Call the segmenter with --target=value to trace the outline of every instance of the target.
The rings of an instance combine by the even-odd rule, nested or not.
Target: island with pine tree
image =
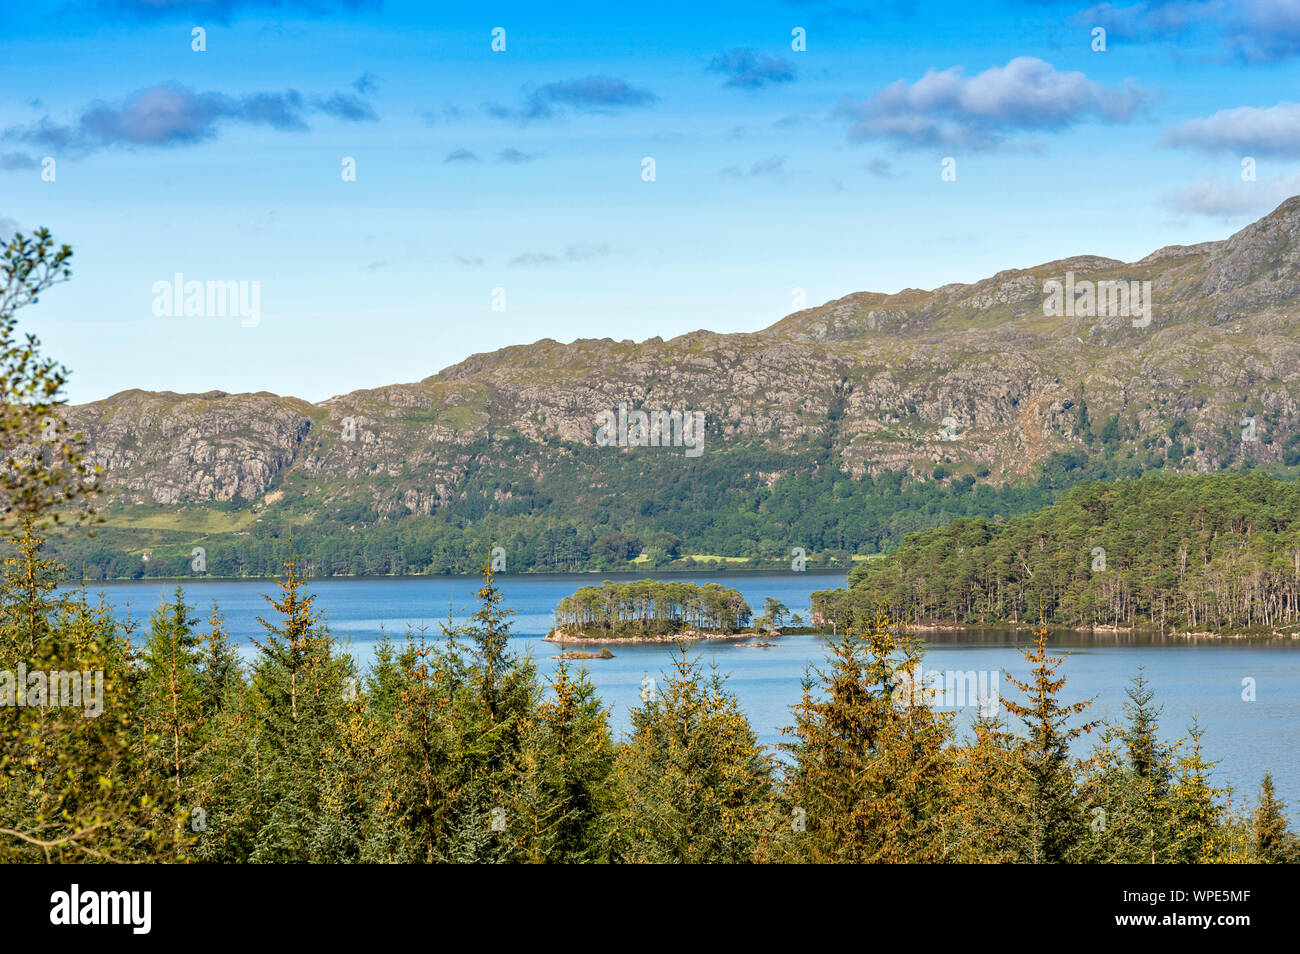
[[[750,625],[753,611],[737,589],[710,582],[703,585],[685,582],[642,579],[618,582],[605,580],[598,586],[585,586],[560,601],[555,612],[555,625],[545,638],[553,642],[593,643],[612,642],[672,642],[677,640],[747,638],[755,634]]]

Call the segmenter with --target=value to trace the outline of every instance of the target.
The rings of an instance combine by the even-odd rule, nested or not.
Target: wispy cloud
[[[583,112],[610,112],[618,109],[647,107],[657,102],[657,97],[649,90],[632,86],[626,80],[602,75],[593,75],[578,79],[548,83],[539,87],[524,87],[522,104],[516,107],[488,104],[484,108],[488,114],[497,118],[512,119],[523,121],[552,119],[564,116],[571,110]]]
[[[459,148],[449,152],[444,159],[444,163],[461,162],[476,162],[480,160],[477,154],[470,150],[465,148]]]
[[[836,108],[835,115],[850,121],[849,139],[857,141],[882,140],[913,148],[960,146],[979,149],[1002,146],[1017,132],[1066,128],[1087,120],[1119,122],[1130,119],[1150,101],[1150,96],[1131,80],[1118,90],[1093,81],[1081,72],[1061,72],[1039,58],[1019,57],[971,77],[959,66],[940,71],[931,70],[913,84],[899,79],[868,100],[854,102],[846,97]]]
[[[285,13],[290,12],[299,17],[323,18],[364,9],[379,9],[382,5],[381,0],[85,0],[85,4],[110,15],[138,19],[157,19],[201,16],[212,22],[227,23],[239,14],[266,11]]]
[[[751,90],[774,84],[791,82],[796,78],[793,66],[785,59],[768,56],[748,48],[736,48],[726,53],[715,55],[706,68],[709,72],[717,73],[726,76],[724,86]]]
[[[1300,104],[1284,102],[1271,107],[1260,108],[1243,106],[1219,111],[1210,116],[1187,121],[1165,130],[1163,140],[1171,145],[1194,148],[1210,152],[1230,152],[1242,155],[1300,156]]]
[[[74,122],[59,123],[47,116],[37,123],[6,128],[0,135],[0,141],[19,142],[80,156],[111,147],[165,147],[191,145],[215,139],[223,123],[238,123],[267,126],[280,131],[306,131],[309,127],[305,117],[316,111],[347,121],[375,120],[375,115],[368,105],[351,94],[339,93],[326,97],[307,97],[292,89],[282,92],[259,92],[237,96],[213,92],[197,92],[177,84],[162,84],[134,92],[118,103],[97,102],[87,107]],[[26,160],[21,153],[10,153],[7,158],[18,167]]]
[[[465,118],[465,114],[459,107],[452,105],[446,105],[442,107],[424,110],[420,114],[426,125],[435,126],[460,121]]]
[[[0,170],[6,171],[35,168],[38,164],[37,159],[30,155],[18,152],[0,154]]]
[[[1072,19],[1076,24],[1102,26],[1112,38],[1141,42],[1176,41],[1196,33],[1218,40],[1227,55],[1248,62],[1277,62],[1300,56],[1300,3],[1295,0],[1147,0],[1126,6],[1102,3],[1082,11]]]
[[[773,175],[781,172],[784,164],[784,157],[774,156],[753,163],[748,169],[735,165],[728,166],[720,171],[720,176],[727,178],[743,178]]]
[[[1201,215],[1221,220],[1254,219],[1274,209],[1284,200],[1300,192],[1300,172],[1291,175],[1271,177],[1252,182],[1223,182],[1207,177],[1187,188],[1165,195],[1161,200],[1163,205],[1177,212]]]
[[[1181,38],[1192,28],[1204,23],[1210,8],[1223,6],[1215,0],[1208,2],[1201,0],[1153,0],[1120,7],[1108,2],[1095,5],[1074,15],[1071,19],[1077,26],[1100,26],[1106,30],[1108,38],[1135,41],[1171,40]]]
[[[347,93],[336,93],[326,98],[319,99],[313,104],[315,109],[337,118],[349,121],[377,121],[377,116],[370,105],[358,97]]]
[[[579,262],[610,254],[610,247],[604,244],[598,245],[579,243],[567,246],[561,253],[537,252],[525,252],[509,260],[508,266],[541,266],[558,264],[568,262]]]
[[[538,154],[533,154],[525,153],[515,148],[511,147],[502,150],[497,153],[497,161],[510,164],[522,164],[532,162],[538,158]]]

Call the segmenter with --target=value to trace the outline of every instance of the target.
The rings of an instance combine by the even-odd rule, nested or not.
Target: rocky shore
[[[687,629],[678,633],[652,636],[590,636],[572,633],[564,627],[558,627],[544,637],[545,641],[564,644],[582,644],[601,645],[647,643],[671,643],[679,641],[716,640],[740,640],[751,639],[757,635],[754,631],[731,633],[717,633],[694,629]]]

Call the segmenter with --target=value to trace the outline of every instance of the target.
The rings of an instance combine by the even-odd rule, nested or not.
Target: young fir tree
[[[1266,773],[1261,784],[1258,804],[1253,814],[1254,852],[1256,858],[1262,863],[1279,864],[1300,862],[1300,847],[1294,834],[1289,829],[1285,812],[1286,804],[1277,798],[1271,773]]]
[[[390,725],[397,705],[399,695],[402,690],[402,679],[405,663],[388,632],[381,630],[380,637],[376,644],[371,662],[366,671],[365,681],[366,708],[371,717],[385,726]]]
[[[1226,853],[1225,810],[1219,800],[1226,794],[1225,790],[1216,788],[1209,782],[1215,763],[1207,761],[1202,753],[1201,740],[1203,733],[1195,719],[1189,730],[1189,740],[1184,755],[1179,758],[1171,795],[1173,830],[1171,861],[1178,864],[1206,863],[1221,860]]]
[[[268,635],[254,643],[258,650],[250,686],[251,719],[247,727],[254,750],[245,754],[239,780],[254,799],[246,820],[253,828],[251,861],[342,861],[321,852],[317,829],[322,817],[323,764],[327,753],[337,746],[354,682],[351,658],[335,653],[332,639],[313,609],[314,597],[305,591],[305,582],[298,574],[293,557],[283,562],[279,599],[266,597],[279,616],[274,622],[260,619]]]
[[[1141,860],[1140,826],[1134,823],[1134,807],[1136,800],[1132,776],[1129,770],[1122,735],[1122,728],[1106,721],[1099,727],[1099,736],[1092,755],[1085,764],[1079,783],[1079,794],[1088,814],[1091,834],[1081,845],[1079,858],[1089,863],[1106,864],[1135,863]]]
[[[525,820],[511,817],[507,805],[519,780],[518,764],[523,745],[523,734],[539,694],[535,667],[530,659],[519,657],[509,649],[513,611],[500,609],[504,597],[497,585],[490,561],[483,567],[483,584],[478,591],[479,608],[457,634],[470,644],[469,691],[459,693],[461,704],[460,724],[471,731],[472,757],[463,763],[466,773],[458,787],[460,798],[452,828],[462,834],[455,856],[460,859],[506,860],[513,846],[511,831]],[[489,825],[490,840],[481,842],[477,819]],[[479,844],[486,845],[487,854],[480,854]],[[466,749],[466,741],[457,741],[458,748]]]
[[[1131,782],[1132,799],[1129,813],[1134,831],[1133,845],[1138,851],[1136,860],[1153,864],[1165,861],[1170,844],[1171,807],[1169,798],[1173,774],[1173,750],[1158,738],[1159,716],[1164,707],[1153,705],[1154,693],[1140,668],[1127,690],[1125,709],[1127,721],[1122,731],[1122,737],[1128,758],[1128,775]]]
[[[151,618],[149,634],[143,650],[143,704],[140,721],[144,763],[149,770],[163,774],[167,778],[179,800],[184,789],[194,755],[198,748],[202,715],[202,695],[199,683],[199,638],[193,630],[198,621],[185,601],[182,589],[178,586],[170,602],[163,600]]]
[[[334,863],[365,861],[370,826],[378,812],[379,794],[374,783],[380,756],[380,740],[384,726],[368,712],[368,699],[361,693],[357,681],[349,677],[344,682],[342,707],[338,714],[339,723],[334,743],[323,748],[320,764],[320,812],[310,838],[309,848],[312,859]]]
[[[793,758],[783,800],[793,820],[782,828],[783,840],[795,858],[820,863],[934,861],[943,859],[949,800],[949,758],[943,749],[951,734],[950,717],[934,710],[924,686],[918,684],[920,653],[914,643],[882,613],[857,623],[843,637],[831,644],[832,666],[828,673],[819,672],[821,693],[814,695],[812,679],[806,680],[802,699],[794,708],[795,725],[783,731],[795,740],[782,746]]]
[[[631,710],[632,737],[618,749],[615,774],[618,787],[617,860],[651,863],[750,863],[759,857],[762,844],[776,824],[772,803],[772,767],[738,703],[716,671],[706,678],[698,662],[689,659],[685,644],[678,644],[673,657],[673,670],[662,684],[646,689],[642,705]]]
[[[205,720],[213,718],[225,705],[229,704],[243,687],[243,673],[238,654],[230,642],[218,605],[214,600],[210,613],[207,632],[203,639],[198,655],[197,685],[199,690],[202,714]]]
[[[1019,762],[1022,756],[1020,740],[1006,729],[1005,724],[995,715],[982,715],[973,722],[971,741],[953,747],[951,778],[954,805],[946,833],[945,860],[964,863],[1008,863],[1018,860],[1016,847],[1028,840],[1026,821],[1019,808],[1025,801],[1023,789],[1025,778]]]
[[[6,564],[0,630],[9,659],[0,668],[0,695],[6,703],[0,711],[0,861],[166,861],[184,858],[184,842],[175,818],[166,808],[173,793],[146,770],[130,740],[135,736],[134,719],[141,706],[131,646],[104,605],[92,608],[83,599],[54,599],[49,584],[58,572],[41,555],[42,542],[30,524],[19,535],[19,556]],[[20,671],[28,675],[17,684]]]
[[[469,678],[449,623],[445,651],[408,637],[407,648],[395,657],[384,656],[371,668],[370,685],[392,689],[391,710],[384,711],[385,698],[376,694],[374,718],[383,728],[378,747],[378,768],[374,781],[378,793],[377,810],[372,819],[364,848],[364,861],[435,863],[452,858],[451,829],[459,798],[466,788],[467,763],[476,755],[472,734],[477,725],[466,723],[463,696]]]
[[[1172,806],[1170,798],[1174,767],[1174,748],[1158,739],[1160,707],[1153,704],[1154,692],[1140,670],[1127,689],[1126,721],[1118,725],[1105,724],[1081,785],[1082,794],[1092,816],[1087,860],[1103,863],[1163,863],[1169,860],[1172,835]]]
[[[1064,659],[1047,655],[1047,632],[1045,628],[1035,633],[1034,649],[1024,651],[1025,659],[1032,665],[1030,682],[1023,682],[1005,673],[1010,682],[1027,696],[1027,705],[1003,699],[1007,710],[1023,723],[1029,735],[1022,743],[1019,768],[1024,780],[1018,788],[1022,802],[1019,807],[1025,821],[1024,838],[1015,848],[1021,860],[1033,863],[1059,863],[1075,860],[1078,853],[1085,850],[1088,827],[1084,806],[1077,790],[1074,768],[1070,760],[1069,742],[1097,727],[1095,722],[1072,727],[1069,721],[1090,706],[1090,701],[1063,705],[1059,697],[1067,679],[1055,675]]]
[[[518,765],[519,776],[508,813],[520,822],[511,829],[514,843],[512,858],[530,862],[585,863],[609,861],[612,835],[610,820],[613,803],[614,746],[609,732],[608,715],[584,669],[574,679],[566,662],[561,661],[550,684],[554,697],[539,699],[526,725]]]
[[[422,637],[396,659],[397,680],[390,727],[382,740],[381,813],[368,848],[371,856],[423,862],[497,862],[518,853],[519,837],[531,820],[510,809],[518,802],[524,741],[538,696],[535,667],[509,650],[509,612],[500,608],[502,597],[490,567],[486,567],[477,610],[464,627],[449,619],[443,627],[444,646],[426,647]],[[373,684],[393,687],[393,662],[372,671]]]

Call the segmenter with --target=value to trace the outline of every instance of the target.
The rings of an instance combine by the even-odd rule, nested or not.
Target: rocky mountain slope
[[[771,486],[802,473],[814,448],[851,478],[900,470],[919,480],[973,478],[997,486],[1033,478],[1049,456],[1081,450],[1094,454],[1099,434],[1134,459],[1191,472],[1211,472],[1247,461],[1295,464],[1300,418],[1300,196],[1225,240],[1161,249],[1134,263],[1086,255],[999,273],[980,282],[888,294],[860,293],[788,316],[765,330],[747,334],[690,333],[667,341],[549,340],[473,356],[422,381],[353,392],[316,404],[270,394],[182,394],[127,391],[68,411],[114,494],[109,511],[156,505],[260,513],[280,507],[305,516],[346,504],[376,519],[444,513],[472,486],[493,508],[526,498],[564,509],[547,487],[554,474],[580,472],[594,497],[640,456],[663,455],[657,466],[698,467],[678,449],[596,447],[597,414],[618,407],[705,412],[705,457],[740,446],[756,450],[767,463],[742,475]],[[1150,283],[1150,323],[1122,314],[1045,314],[1045,281]]]

